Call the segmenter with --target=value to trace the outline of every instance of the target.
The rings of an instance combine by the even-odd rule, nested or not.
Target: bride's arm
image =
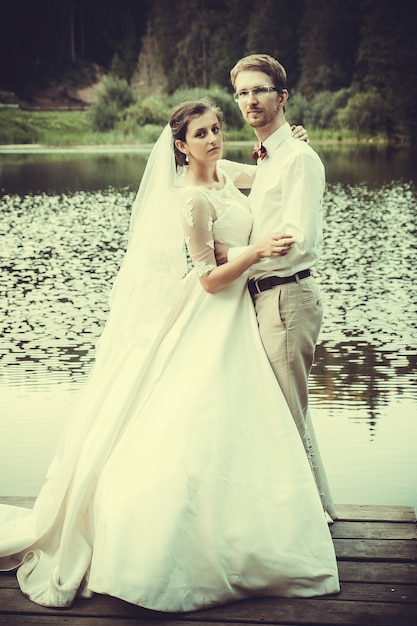
[[[265,237],[261,242],[246,247],[242,253],[230,262],[217,266],[214,253],[213,224],[213,210],[205,195],[195,189],[189,189],[184,194],[184,203],[182,209],[182,220],[186,243],[198,277],[204,290],[213,295],[223,289],[239,277],[252,265],[264,257],[280,256],[287,247],[292,245],[292,241],[283,242],[282,235],[275,233]]]
[[[250,189],[256,174],[256,165],[252,164],[246,164],[223,159],[219,161],[219,165],[224,172],[229,176],[235,186],[239,189]]]
[[[309,144],[309,139],[307,130],[301,125],[297,125],[293,124],[294,125],[291,125],[292,136],[297,139],[304,141]]]

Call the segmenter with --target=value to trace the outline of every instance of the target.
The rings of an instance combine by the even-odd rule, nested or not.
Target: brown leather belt
[[[308,269],[299,272],[293,275],[287,277],[271,276],[266,277],[262,279],[256,280],[251,279],[248,283],[248,288],[250,293],[252,297],[259,293],[263,292],[272,288],[279,285],[286,284],[292,282],[299,282],[299,280],[306,278],[311,276],[311,271]]]

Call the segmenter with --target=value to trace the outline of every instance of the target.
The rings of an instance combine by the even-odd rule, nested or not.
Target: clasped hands
[[[293,236],[285,233],[275,232],[263,238],[257,243],[253,245],[258,254],[259,259],[267,257],[276,257],[285,256],[290,251],[296,241]],[[229,245],[215,242],[215,254],[217,265],[222,265],[228,261],[227,254],[230,247]]]

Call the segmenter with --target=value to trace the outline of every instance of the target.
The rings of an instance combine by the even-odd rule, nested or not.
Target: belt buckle
[[[259,287],[258,284],[259,279],[255,280],[254,281],[255,289],[257,294],[263,293],[262,292]]]
[[[262,292],[261,291],[258,286],[258,280],[252,279],[250,282],[250,290],[252,297],[253,297],[258,294]]]

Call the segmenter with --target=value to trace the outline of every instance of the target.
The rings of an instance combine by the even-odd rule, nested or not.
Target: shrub
[[[140,128],[139,134],[139,138],[141,143],[147,143],[152,144],[157,140],[161,133],[161,126],[153,124],[147,124]]]
[[[346,106],[351,93],[349,89],[342,89],[335,92],[327,91],[318,92],[314,97],[309,100],[297,92],[289,98],[287,106],[287,118],[291,123],[302,124],[309,129],[339,129],[339,114],[340,108]]]
[[[312,128],[317,129],[339,129],[339,113],[341,108],[346,106],[350,95],[350,89],[342,89],[335,92],[327,91],[323,91],[316,94],[310,102],[306,114],[306,124]]]
[[[99,95],[97,103],[91,107],[88,117],[94,131],[107,131],[115,127],[119,118],[120,113],[132,104],[136,99],[135,93],[126,80],[114,77],[109,77],[105,82],[104,87]]]
[[[30,118],[19,110],[0,110],[0,144],[24,144],[37,143],[39,140],[39,132],[36,125],[32,124]]]
[[[92,106],[88,113],[88,118],[94,131],[105,132],[114,128],[118,120],[119,109],[116,103],[110,102],[96,102],[98,103]]]
[[[306,98],[297,92],[291,92],[291,93],[286,105],[286,117],[290,124],[301,124],[306,126],[306,118],[309,104]]]
[[[354,131],[358,135],[365,133],[372,134],[379,132],[383,132],[387,131],[388,115],[386,111],[384,99],[375,89],[370,91],[357,93],[350,98],[345,106],[339,113],[338,118],[340,126]]]
[[[166,125],[168,118],[168,106],[165,99],[151,96],[133,104],[120,113],[117,128],[123,133],[128,134],[137,132],[137,129],[146,125]]]

